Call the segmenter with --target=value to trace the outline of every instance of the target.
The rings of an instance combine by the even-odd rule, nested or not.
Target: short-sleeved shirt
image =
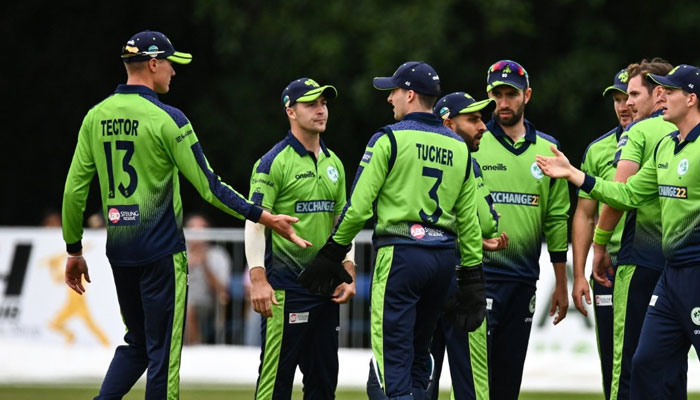
[[[661,271],[665,264],[661,242],[661,228],[660,207],[659,202],[651,202],[648,206],[630,211],[627,215],[617,262],[621,265],[637,265]],[[630,125],[623,134],[618,145],[619,149],[616,155],[616,162],[620,160],[627,160],[638,163],[640,167],[652,157],[657,144],[663,137],[676,130],[675,125],[663,120],[662,110],[654,112],[650,117],[636,122]]]
[[[115,93],[92,108],[85,117],[79,132],[77,145],[65,185],[63,208],[63,235],[69,251],[79,251],[81,247],[83,213],[90,184],[95,174],[99,177],[103,209],[107,227],[107,256],[112,265],[124,266],[145,264],[186,249],[182,227],[182,205],[179,192],[178,171],[182,173],[195,187],[203,198],[230,215],[257,221],[263,212],[222,181],[209,166],[190,122],[183,112],[160,101],[157,94],[149,88],[141,85],[119,85]]]
[[[526,132],[524,136],[514,143],[493,119],[487,125],[488,130],[482,138],[479,151],[473,154],[480,164],[486,186],[490,191],[498,211],[501,215],[498,228],[500,232],[506,232],[509,236],[509,247],[499,252],[484,252],[484,267],[489,279],[513,280],[533,282],[539,278],[539,262],[543,234],[546,239],[552,262],[565,262],[568,244],[567,227],[569,202],[567,181],[560,179],[552,179],[543,174],[535,162],[536,155],[552,155],[550,145],[559,146],[558,140],[537,130],[529,121],[525,121]]]
[[[613,181],[616,173],[615,160],[615,156],[617,149],[617,145],[621,137],[623,130],[621,126],[616,127],[590,143],[584,153],[581,168],[584,173],[601,178],[608,181]],[[624,226],[624,215],[616,226],[610,241],[607,245],[607,250],[611,258],[613,265],[617,265],[617,257],[620,247],[621,238]],[[584,191],[578,190],[578,197],[586,199],[593,199],[590,195]],[[602,207],[604,203],[599,203],[599,211]]]
[[[268,238],[265,264],[268,281],[275,289],[288,289],[301,287],[295,282],[299,274],[314,258],[330,234],[335,222],[335,217],[341,213],[346,201],[345,171],[339,158],[321,142],[321,149],[317,159],[313,152],[308,151],[300,141],[290,132],[279,142],[256,162],[253,168],[250,184],[250,200],[260,207],[271,210],[273,214],[283,214],[298,217],[300,221],[293,225],[296,233],[301,237],[313,243],[314,247],[300,248],[273,231]]]
[[[700,267],[700,143],[697,139],[700,135],[700,124],[690,131],[684,141],[680,142],[677,131],[665,136],[659,143],[653,155],[634,176],[630,177],[627,184],[607,182],[587,176],[581,189],[591,193],[593,197],[620,209],[643,208],[652,203],[658,203],[661,209],[662,237],[663,253],[668,265],[675,267]]]
[[[356,173],[348,203],[342,214],[332,237],[338,243],[347,245],[362,228],[366,220],[375,215],[374,234],[373,241],[375,248],[398,244],[414,246],[452,248],[459,242],[460,264],[467,267],[481,265],[482,253],[481,231],[476,210],[476,189],[471,168],[472,164],[469,151],[463,139],[451,130],[443,126],[440,118],[431,113],[416,112],[407,114],[401,121],[384,127],[370,139]]]

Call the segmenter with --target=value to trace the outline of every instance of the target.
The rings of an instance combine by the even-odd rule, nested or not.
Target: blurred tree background
[[[36,225],[48,209],[60,210],[63,186],[83,116],[89,108],[106,97],[127,78],[119,57],[120,49],[132,34],[145,29],[160,30],[168,35],[178,50],[194,53],[193,64],[177,67],[170,91],[160,99],[184,111],[193,124],[212,167],[228,183],[247,196],[249,175],[254,161],[284,136],[289,126],[281,109],[280,93],[289,81],[303,76],[337,86],[340,96],[330,104],[330,121],[323,140],[343,159],[350,183],[368,138],[380,127],[392,122],[391,107],[385,102],[387,93],[372,89],[372,76],[388,76],[405,60],[423,60],[433,65],[440,75],[444,94],[463,89],[478,98],[485,98],[486,69],[495,61],[506,58],[520,62],[529,71],[533,95],[525,115],[537,128],[556,137],[571,160],[578,163],[587,144],[616,125],[611,99],[600,96],[618,70],[639,59],[661,56],[673,63],[700,64],[700,57],[694,49],[700,2],[679,0],[662,4],[648,1],[581,0],[519,1],[515,0],[351,1],[172,0],[167,2],[102,2],[94,1],[48,2],[28,0],[0,5],[0,30],[4,57],[0,85],[4,99],[1,113],[4,131],[0,162],[5,182],[0,200],[0,225]],[[186,212],[203,211],[213,217],[216,226],[243,226],[203,202],[189,183],[183,182],[182,196]],[[88,214],[100,210],[99,192],[94,181],[87,209]]]

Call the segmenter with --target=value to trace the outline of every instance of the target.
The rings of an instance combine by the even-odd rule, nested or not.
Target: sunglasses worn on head
[[[520,65],[516,62],[509,60],[502,60],[495,63],[489,68],[489,72],[501,71],[507,68],[514,72],[522,76],[528,77],[527,71]]]

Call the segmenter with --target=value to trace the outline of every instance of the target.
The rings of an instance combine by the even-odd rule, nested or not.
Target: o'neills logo
[[[108,218],[111,223],[115,224],[119,222],[120,218],[120,213],[118,209],[114,208],[110,208],[108,212]]]
[[[418,224],[415,224],[410,227],[410,234],[414,237],[418,239],[424,238],[425,234],[425,229],[422,225]]]
[[[501,163],[497,163],[499,164],[491,165],[482,165],[481,168],[482,171],[506,171],[507,167],[503,164]]]

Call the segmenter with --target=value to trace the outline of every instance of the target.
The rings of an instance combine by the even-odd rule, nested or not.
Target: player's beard
[[[509,127],[514,126],[520,122],[523,117],[525,105],[524,101],[517,110],[513,112],[512,116],[508,118],[502,118],[494,111],[493,117],[496,122],[500,125]]]

